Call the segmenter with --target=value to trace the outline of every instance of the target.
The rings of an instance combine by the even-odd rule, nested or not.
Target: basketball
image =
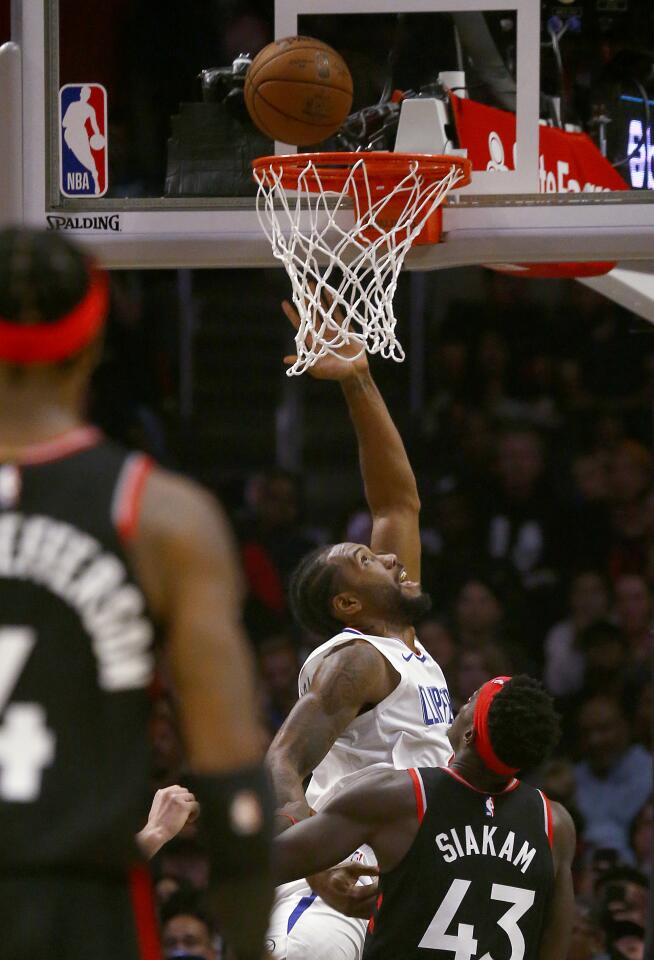
[[[105,138],[100,134],[93,134],[89,141],[91,149],[96,150],[103,148],[105,144]]]
[[[340,54],[326,44],[314,38],[295,36],[273,42],[260,51],[253,61],[246,76],[244,92],[248,111],[257,128],[272,139],[295,145],[319,144],[338,130],[349,113],[352,101],[353,87],[350,71]]]

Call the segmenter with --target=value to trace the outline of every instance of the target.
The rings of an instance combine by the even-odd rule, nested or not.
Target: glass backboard
[[[92,247],[108,266],[265,266],[274,262],[257,220],[249,163],[256,154],[293,149],[267,138],[253,126],[240,101],[231,65],[244,53],[253,56],[274,38],[300,33],[326,41],[343,55],[354,77],[354,102],[344,130],[318,149],[359,149],[371,143],[393,149],[400,107],[392,93],[399,90],[410,98],[440,97],[446,116],[442,127],[452,146],[467,150],[473,162],[473,183],[449,202],[444,214],[444,243],[412,251],[406,267],[419,270],[467,264],[598,260],[637,264],[645,275],[654,250],[654,152],[651,111],[654,107],[652,13],[646,0],[365,0],[350,0],[344,13],[342,0],[271,0],[254,5],[140,0],[86,0],[13,0],[11,35],[18,49],[3,48],[0,60],[4,124],[15,133],[0,140],[1,159],[13,183],[3,188],[1,216],[15,218],[17,205],[25,221],[67,231]],[[22,98],[22,109],[11,112],[6,105]]]

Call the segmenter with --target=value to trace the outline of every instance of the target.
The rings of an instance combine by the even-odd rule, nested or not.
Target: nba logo
[[[485,801],[486,815],[494,818],[494,801],[492,797],[488,796]]]
[[[100,197],[106,193],[108,186],[107,113],[107,93],[102,85],[95,83],[83,84],[67,84],[60,89],[59,102],[60,146],[60,192],[67,197]]]

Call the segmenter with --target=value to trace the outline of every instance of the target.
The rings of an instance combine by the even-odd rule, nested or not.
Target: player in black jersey
[[[215,868],[216,893],[224,931],[240,960],[260,960],[270,900],[268,791],[262,763],[252,669],[240,624],[240,585],[230,531],[219,507],[193,483],[157,468],[146,457],[116,447],[83,420],[89,378],[97,358],[108,299],[107,276],[57,234],[21,229],[0,231],[0,927],[4,960],[154,960],[160,955],[147,881],[133,837],[146,821],[149,798],[148,718],[156,636],[159,632],[176,692],[191,772],[186,784],[197,796]]]
[[[360,783],[337,796],[320,813],[289,828],[273,842],[276,881],[290,881],[336,864],[363,843],[370,843],[379,861],[380,887],[363,954],[365,960],[566,960],[574,908],[571,867],[575,846],[575,829],[565,808],[514,777],[520,768],[532,767],[543,760],[558,739],[558,721],[549,697],[537,682],[526,676],[496,678],[483,685],[460,711],[448,733],[455,754],[448,767],[367,773]]]

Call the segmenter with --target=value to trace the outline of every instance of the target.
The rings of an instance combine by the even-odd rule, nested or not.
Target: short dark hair
[[[648,889],[650,884],[648,876],[639,869],[628,864],[620,864],[608,870],[601,873],[597,879],[594,886],[595,895],[599,897],[604,888],[610,884],[627,883],[631,883],[640,887]]]
[[[161,924],[164,925],[175,917],[182,915],[194,917],[205,925],[210,935],[213,935],[213,922],[200,894],[193,890],[183,889],[171,895],[161,908],[160,913]]]
[[[610,621],[606,620],[597,620],[584,629],[579,636],[580,645],[585,650],[607,642],[619,643],[624,649],[627,645],[627,641],[620,628]]]
[[[547,758],[560,738],[560,723],[552,699],[540,682],[522,673],[513,677],[492,700],[488,715],[488,726],[491,743],[495,754],[507,765],[521,770],[534,768]]]
[[[21,227],[13,227],[0,231],[0,317],[16,324],[53,322],[65,315],[82,300],[88,288],[90,276],[88,262],[82,251],[57,233]]]
[[[342,630],[344,625],[331,613],[331,601],[336,593],[337,565],[329,560],[328,556],[332,545],[316,548],[302,559],[292,574],[289,584],[289,602],[293,616],[303,629],[321,636],[327,637]]]

